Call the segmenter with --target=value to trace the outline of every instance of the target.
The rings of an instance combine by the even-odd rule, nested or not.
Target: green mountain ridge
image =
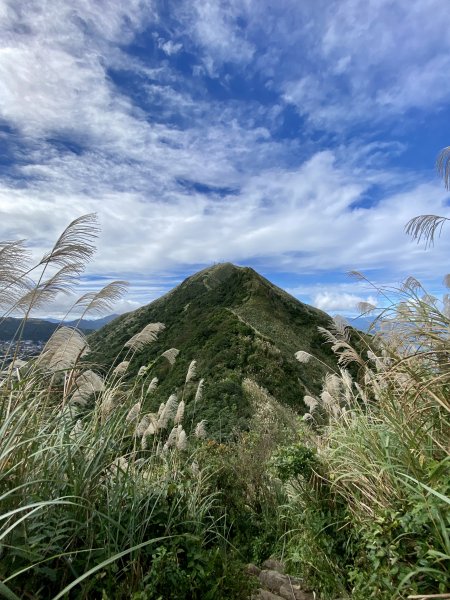
[[[89,337],[92,353],[89,359],[105,370],[130,357],[130,351],[123,345],[147,324],[154,322],[163,322],[166,328],[157,340],[132,356],[125,381],[133,382],[141,366],[150,364],[165,350],[175,346],[180,352],[173,367],[164,359],[157,360],[148,375],[158,377],[160,383],[151,404],[153,410],[172,393],[183,389],[187,368],[192,360],[196,359],[198,377],[205,380],[203,399],[195,409],[195,420],[208,419],[208,430],[221,437],[227,437],[234,427],[245,428],[252,413],[252,407],[242,388],[242,381],[248,377],[265,389],[278,401],[293,408],[301,413],[305,411],[302,399],[305,393],[317,393],[326,370],[324,363],[332,367],[336,365],[335,358],[318,330],[318,326],[329,327],[331,318],[326,313],[300,302],[248,267],[237,267],[227,262],[203,270],[191,276],[167,294],[148,305],[119,317]],[[187,385],[184,392],[188,419],[194,409],[191,402],[199,379]],[[299,350],[303,350],[317,357],[306,364],[300,364],[293,355]]]
[[[36,342],[46,342],[59,326],[64,325],[72,327],[76,327],[82,331],[87,332],[99,329],[118,316],[116,315],[110,315],[97,319],[86,319],[66,321],[62,322],[56,319],[28,318],[22,332],[21,330],[23,322],[22,318],[8,317],[3,318],[0,323],[0,341],[9,341],[17,338],[20,333],[20,339],[30,340]]]

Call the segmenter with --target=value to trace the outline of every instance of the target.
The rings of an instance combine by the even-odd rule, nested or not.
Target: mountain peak
[[[231,277],[238,274],[247,268],[237,266],[230,262],[224,262],[222,263],[217,263],[198,272],[188,278],[184,283],[190,283],[198,281],[202,281],[207,289],[213,289],[224,282]]]
[[[230,434],[234,427],[246,427],[251,416],[251,403],[242,384],[248,378],[267,390],[276,400],[304,412],[302,400],[303,394],[319,393],[323,376],[327,370],[325,365],[336,366],[335,358],[318,331],[318,327],[329,327],[330,317],[324,313],[295,299],[250,268],[237,266],[227,262],[213,265],[189,277],[169,293],[148,305],[120,317],[90,337],[94,361],[107,369],[124,359],[127,351],[125,344],[132,336],[152,322],[162,322],[166,327],[155,342],[134,355],[126,375],[132,380],[142,366],[153,365],[162,352],[170,348],[176,348],[180,351],[174,366],[170,367],[166,361],[157,361],[152,376],[157,376],[160,383],[154,402],[160,402],[176,390],[183,390],[187,369],[191,360],[196,360],[198,376],[205,380],[204,397],[201,404],[196,409],[198,418],[208,419],[210,428],[216,427],[222,437]],[[299,364],[294,355],[300,349],[319,358],[307,364]],[[188,408],[192,391],[189,386],[184,396]]]

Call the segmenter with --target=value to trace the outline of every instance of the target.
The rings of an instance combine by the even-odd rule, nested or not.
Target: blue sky
[[[66,224],[81,214],[97,211],[102,229],[95,261],[88,267],[80,292],[117,278],[130,280],[130,295],[116,309],[125,311],[153,299],[198,269],[223,260],[251,266],[296,296],[329,312],[351,313],[359,300],[378,301],[371,288],[346,277],[349,270],[363,271],[376,285],[395,285],[412,273],[438,294],[448,268],[450,230],[428,251],[404,235],[404,224],[415,215],[427,213],[450,216],[449,195],[433,169],[436,155],[450,140],[450,10],[443,0],[277,0],[188,0],[184,1],[96,0],[0,0],[0,239],[29,238],[37,255],[49,247]],[[51,311],[62,311],[68,300],[61,297]]]

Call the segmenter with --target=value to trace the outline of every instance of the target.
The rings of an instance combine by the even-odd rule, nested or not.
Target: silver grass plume
[[[176,414],[174,418],[174,424],[177,425],[181,423],[183,419],[185,410],[185,403],[183,400],[179,403],[178,408]]]
[[[104,381],[100,376],[91,370],[88,370],[84,372],[76,379],[75,384],[77,388],[71,398],[71,403],[85,404],[92,394],[102,392],[104,389]]]
[[[133,405],[131,409],[129,411],[126,417],[126,422],[129,423],[133,422],[133,421],[137,420],[138,417],[141,409],[141,402],[137,402],[137,403]]]
[[[78,282],[79,277],[83,270],[82,266],[78,264],[68,264],[60,267],[58,271],[51,276],[34,286],[19,299],[17,300],[16,305],[18,309],[28,313],[33,309],[39,308],[52,301],[57,294],[69,294]]]
[[[186,377],[185,382],[186,383],[187,383],[196,377],[196,365],[197,364],[196,360],[192,360],[189,366]]]
[[[312,355],[307,352],[303,351],[299,351],[295,353],[295,358],[301,363],[307,363],[311,360],[312,356]]]
[[[114,389],[108,389],[103,392],[101,401],[100,410],[100,414],[101,422],[104,423],[112,412],[118,403],[118,397],[117,390],[113,388]]]
[[[167,448],[173,447],[176,445],[178,438],[178,427],[174,426],[176,427],[173,427],[168,437],[166,442]]]
[[[165,325],[161,323],[157,322],[158,323],[151,323],[147,325],[139,332],[130,338],[124,345],[124,347],[128,347],[134,350],[140,350],[146,345],[156,340],[159,333],[165,329]]]
[[[428,214],[426,215],[420,215],[407,222],[405,229],[406,234],[411,235],[413,239],[419,243],[423,238],[425,242],[425,247],[431,246],[434,244],[434,240],[436,233],[440,236],[444,223],[450,219],[442,216]]]
[[[368,358],[375,364],[376,369],[378,372],[386,370],[385,369],[385,365],[383,359],[375,355],[373,351],[368,349],[367,354]]]
[[[414,292],[417,290],[422,289],[422,285],[421,284],[415,277],[411,276],[409,276],[403,283],[401,287],[401,290],[407,292]]]
[[[153,413],[148,414],[149,419],[149,423],[146,429],[143,434],[141,444],[142,449],[147,450],[148,438],[156,433],[158,429],[158,421],[157,416]]]
[[[83,314],[95,313],[100,314],[111,311],[116,303],[122,298],[127,291],[128,286],[128,282],[118,280],[110,283],[105,286],[98,292],[89,292],[83,295],[76,301],[75,306],[83,309]]]
[[[370,314],[376,310],[376,306],[369,302],[362,301],[364,302],[359,302],[357,305],[358,310],[362,315],[366,314]]]
[[[70,369],[76,364],[79,359],[89,351],[89,347],[85,338],[78,330],[67,327],[60,327],[53,333],[36,361],[38,365],[53,371]]]
[[[161,354],[161,356],[167,359],[169,363],[173,366],[177,357],[179,353],[179,350],[175,348],[170,348]]]
[[[148,369],[148,366],[144,365],[142,366],[141,366],[138,372],[138,377],[143,377],[146,373]]]
[[[310,413],[312,414],[314,412],[318,405],[318,400],[311,396],[307,395],[305,395],[303,400],[305,404],[308,408]]]
[[[122,361],[114,368],[113,373],[113,374],[117,375],[121,375],[125,373],[128,368],[129,364],[129,361]]]
[[[206,425],[207,421],[206,420],[202,420],[196,425],[195,429],[194,434],[197,438],[202,439],[206,438],[207,436]]]
[[[44,255],[39,264],[40,265],[56,264],[60,266],[73,265],[84,266],[85,263],[90,260],[95,251],[95,246],[93,242],[98,235],[99,231],[96,215],[92,213],[80,217],[71,222],[59,237],[51,251]]]
[[[446,189],[450,189],[450,146],[449,146],[442,149],[439,154],[436,161],[436,168],[440,176],[443,178]]]
[[[142,437],[150,424],[151,420],[149,415],[144,415],[141,419],[136,428],[135,435],[138,437]]]
[[[321,394],[321,399],[324,407],[328,410],[330,410],[333,405],[337,403],[334,397],[326,390],[324,390]]]
[[[201,379],[199,382],[196,392],[194,402],[196,403],[200,401],[201,401],[202,397],[204,383],[204,379]]]
[[[8,241],[0,242],[0,309],[11,310],[22,295],[32,288],[32,283],[26,274],[29,269],[29,254],[24,245],[24,240]]]
[[[165,429],[169,422],[169,420],[173,418],[176,412],[177,408],[177,398],[175,394],[172,394],[166,402],[159,418],[158,425],[158,429]]]
[[[311,413],[305,413],[302,418],[302,420],[306,422],[314,419]]]
[[[187,449],[187,435],[183,428],[178,434],[178,438],[176,443],[176,447],[179,451],[183,451]]]
[[[324,385],[324,389],[328,392],[335,398],[339,397],[341,390],[341,386],[342,382],[340,378],[336,375],[332,373],[327,373],[325,377]]]
[[[69,435],[72,440],[76,440],[83,432],[83,425],[81,419],[77,419],[77,420]]]
[[[165,402],[162,402],[159,407],[158,412],[158,418],[161,415],[165,407]]]
[[[158,379],[157,377],[153,377],[147,389],[147,392],[145,393],[149,394],[155,390],[158,384]]]
[[[340,315],[335,315],[333,318],[333,326],[336,332],[344,339],[348,342],[350,335],[350,328],[348,324],[344,318]]]

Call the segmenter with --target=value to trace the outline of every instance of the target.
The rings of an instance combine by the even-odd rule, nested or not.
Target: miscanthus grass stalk
[[[327,506],[345,506],[346,516],[336,513],[322,527],[334,529],[333,519],[343,519],[339,526],[348,532],[354,565],[350,575],[336,569],[339,559],[330,555],[333,572],[322,561],[313,575],[325,598],[330,593],[332,577],[353,578],[353,598],[375,597],[385,599],[404,598],[413,593],[438,594],[450,589],[450,523],[448,519],[450,499],[450,403],[449,335],[450,321],[445,297],[442,301],[427,295],[422,286],[415,278],[409,278],[391,298],[392,290],[382,289],[381,294],[388,307],[379,312],[372,336],[366,336],[356,349],[347,329],[336,327],[323,334],[338,356],[340,371],[326,376],[321,394],[316,398],[305,396],[304,401],[309,410],[305,420],[317,431],[316,448],[320,462],[321,486],[309,488],[300,487],[299,510],[320,510],[321,495],[327,490]],[[324,534],[308,530],[316,524],[312,517],[309,526],[299,530],[302,544],[309,540],[312,553],[322,551],[319,547]],[[397,548],[397,537],[403,541]],[[300,353],[300,362],[306,358]]]
[[[106,597],[124,599],[143,588],[143,576],[151,572],[156,548],[179,543],[184,537],[210,543],[216,532],[218,543],[223,532],[214,519],[215,496],[209,490],[201,471],[193,478],[191,466],[195,459],[181,423],[183,410],[173,394],[162,406],[159,415],[147,412],[144,399],[156,389],[157,379],[146,381],[147,371],[131,386],[125,380],[129,364],[146,343],[150,343],[163,328],[162,324],[152,324],[129,340],[127,347],[129,354],[116,371],[103,378],[84,360],[89,343],[77,329],[61,327],[52,337],[39,357],[19,366],[2,370],[0,378],[0,595],[9,598],[64,598],[72,594],[86,598]],[[80,273],[93,252],[93,240],[97,232],[95,218],[90,216],[76,220],[66,229],[53,248],[33,268],[23,242],[0,243],[0,303],[6,315],[19,308],[27,318],[35,308],[52,299],[55,293],[72,289],[75,275]],[[88,310],[100,310],[116,299],[125,287],[119,283],[98,294],[87,294],[78,301],[78,306]],[[167,437],[167,424],[176,416],[175,442],[164,454],[160,452]],[[179,350],[171,349],[161,355],[172,364]],[[19,365],[15,351],[11,365]],[[166,502],[169,492],[175,501]]]

